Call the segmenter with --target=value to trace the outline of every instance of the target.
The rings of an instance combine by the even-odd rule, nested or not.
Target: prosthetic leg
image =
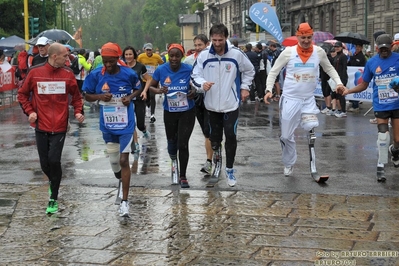
[[[219,180],[219,178],[222,166],[222,146],[220,143],[218,148],[217,149],[214,145],[212,148],[214,148],[215,147],[213,155],[213,162],[215,165],[214,170],[207,184],[207,187],[214,187],[214,186]]]
[[[329,175],[324,175],[320,176],[317,171],[316,169],[315,156],[315,150],[314,145],[316,138],[314,131],[314,129],[313,129],[309,131],[308,135],[308,139],[310,158],[310,167],[311,175],[315,181],[319,183],[323,183],[327,181],[329,177]]]
[[[178,163],[177,159],[173,159],[172,161],[171,170],[171,175],[172,185],[176,185],[179,184],[179,176]]]
[[[378,127],[378,136],[377,143],[379,154],[378,162],[377,167],[377,181],[380,182],[385,182],[386,180],[384,168],[384,164],[388,163],[388,152],[390,140],[390,134],[388,124],[379,124]]]

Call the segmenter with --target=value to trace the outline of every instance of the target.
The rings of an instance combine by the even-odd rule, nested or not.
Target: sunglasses
[[[37,45],[38,48],[42,48],[46,46],[47,45]]]

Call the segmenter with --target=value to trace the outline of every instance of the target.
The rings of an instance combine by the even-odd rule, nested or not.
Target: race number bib
[[[398,100],[398,93],[393,90],[394,89],[389,88],[389,84],[391,80],[391,79],[387,78],[389,79],[379,79],[375,81],[376,84],[378,88],[378,95],[379,103],[381,104],[386,103],[390,103]]]
[[[37,82],[38,95],[39,94],[65,94],[66,92],[66,86],[65,82],[61,81],[62,82]]]
[[[156,67],[154,66],[146,65],[147,73],[151,76],[153,76],[153,74],[155,71]]]
[[[123,129],[127,127],[128,123],[128,118],[127,107],[125,106],[103,106],[103,112],[104,124],[106,128],[113,130]]]
[[[175,92],[167,94],[167,99],[169,110],[169,112],[182,112],[188,110],[189,105],[188,107],[187,93],[178,91],[180,92]]]

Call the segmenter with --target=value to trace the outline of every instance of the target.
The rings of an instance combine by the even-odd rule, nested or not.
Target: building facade
[[[245,31],[245,17],[248,13],[249,8],[256,2],[265,2],[274,5],[285,37],[294,35],[298,24],[302,22],[308,22],[313,26],[316,31],[326,31],[336,35],[342,32],[357,32],[366,35],[373,45],[373,32],[383,29],[392,36],[399,31],[399,1],[393,0],[287,0],[200,0],[204,5],[204,9],[196,12],[199,17],[199,33],[209,34],[209,30],[212,25],[219,22],[225,24],[229,30],[230,36],[243,39],[250,41],[251,34]],[[266,38],[271,38],[271,36],[266,36]]]

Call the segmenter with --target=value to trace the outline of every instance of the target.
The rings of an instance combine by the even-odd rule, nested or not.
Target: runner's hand
[[[191,88],[193,89],[190,89],[188,95],[187,93],[187,98],[190,99],[194,99],[196,95],[197,91],[195,88]]]
[[[264,97],[264,102],[265,104],[269,104],[271,103],[267,100],[272,98],[272,93],[269,91],[268,90]]]
[[[394,91],[398,93],[399,93],[399,77],[395,77],[394,80],[393,78],[389,84]]]

